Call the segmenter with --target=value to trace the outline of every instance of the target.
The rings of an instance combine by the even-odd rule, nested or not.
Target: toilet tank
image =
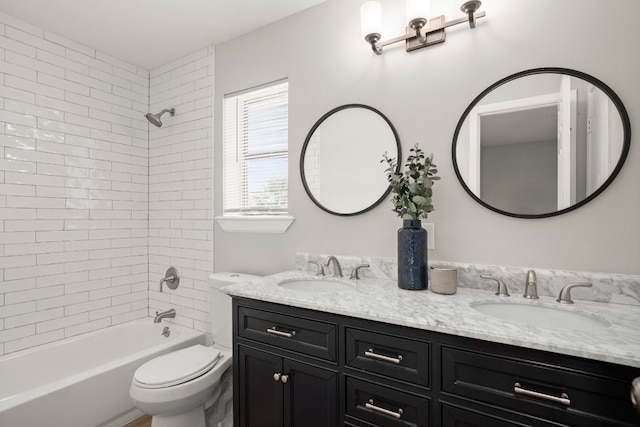
[[[212,336],[214,343],[228,348],[232,348],[232,302],[231,297],[219,289],[227,285],[249,281],[259,278],[258,276],[240,273],[224,272],[209,274],[210,294],[210,323]]]

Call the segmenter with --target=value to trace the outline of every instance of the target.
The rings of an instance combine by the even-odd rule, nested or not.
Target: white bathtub
[[[204,334],[172,324],[163,323],[155,324],[148,320],[119,325],[0,357],[0,426],[23,427],[39,426],[64,427],[120,426],[141,414],[134,406],[129,395],[129,387],[135,369],[149,359],[172,350],[205,342]],[[170,330],[169,338],[162,336],[162,330],[167,325]]]

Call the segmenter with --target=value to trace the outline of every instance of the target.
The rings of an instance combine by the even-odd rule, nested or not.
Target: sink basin
[[[595,315],[581,311],[548,305],[511,302],[477,302],[470,304],[472,308],[481,313],[510,322],[520,323],[550,329],[562,329],[592,331],[592,330],[606,328],[610,326],[610,322],[605,319]]]
[[[278,286],[287,289],[304,292],[323,292],[327,293],[332,292],[342,292],[355,290],[355,286],[350,283],[342,281],[325,279],[295,279],[283,281],[278,283]]]

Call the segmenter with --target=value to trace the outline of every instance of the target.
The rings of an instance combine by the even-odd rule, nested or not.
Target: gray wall
[[[480,193],[483,201],[490,205],[503,211],[526,214],[543,214],[557,210],[558,201],[557,158],[557,141],[536,141],[528,143],[521,143],[482,147],[481,154],[481,189]]]
[[[480,20],[475,32],[462,25],[448,29],[445,44],[407,54],[401,44],[387,47],[383,56],[375,56],[360,37],[359,0],[330,0],[325,4],[215,47],[214,214],[221,215],[221,110],[223,94],[287,77],[290,83],[290,212],[297,218],[285,235],[227,233],[214,226],[214,261],[216,270],[236,270],[265,274],[292,268],[296,251],[395,257],[395,235],[401,224],[388,202],[363,215],[344,218],[324,213],[307,198],[300,180],[298,160],[307,131],[328,110],[346,103],[366,103],[384,112],[399,132],[405,157],[409,147],[417,142],[428,152],[434,152],[442,179],[434,189],[435,212],[426,220],[435,224],[436,249],[429,252],[430,260],[640,274],[640,193],[636,190],[640,179],[640,151],[633,148],[636,138],[632,137],[632,148],[624,169],[611,187],[585,207],[562,216],[537,220],[514,219],[496,214],[475,203],[464,191],[454,175],[450,152],[452,136],[459,117],[469,103],[486,87],[509,74],[531,68],[550,66],[577,69],[603,80],[620,96],[629,113],[633,130],[640,116],[640,58],[630,48],[640,37],[632,12],[636,0],[597,1],[593,0],[521,0],[517,1],[485,0],[482,5],[488,16]],[[399,36],[404,24],[402,1],[384,0],[385,24],[383,39]]]

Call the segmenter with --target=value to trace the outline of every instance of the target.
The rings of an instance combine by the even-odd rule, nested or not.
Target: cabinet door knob
[[[640,377],[636,377],[632,382],[631,391],[631,398],[632,404],[633,404],[636,411],[640,413]]]
[[[279,373],[274,373],[273,378],[275,382],[280,381],[281,377],[281,374]]]
[[[288,381],[288,375],[282,375],[280,381],[283,383],[287,383]]]

